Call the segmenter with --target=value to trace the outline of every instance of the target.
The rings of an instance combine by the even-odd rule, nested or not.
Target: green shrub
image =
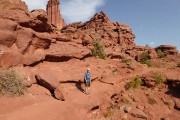
[[[153,65],[151,61],[152,60],[146,60],[144,64],[145,64],[149,67],[152,67]]]
[[[147,51],[145,53],[144,51],[141,55],[141,62],[146,62],[144,61],[149,60],[149,55]]]
[[[92,56],[97,57],[103,59],[105,59],[107,56],[104,50],[103,44],[98,40],[95,40],[93,44],[94,47],[92,51]]]
[[[164,83],[165,79],[165,77],[161,72],[157,72],[156,74],[155,72],[155,81],[157,85],[160,84]]]
[[[127,90],[128,89],[134,89],[142,85],[143,83],[143,81],[141,80],[142,79],[137,76],[136,76],[134,77],[133,77],[129,83],[125,86]]]
[[[158,57],[160,58],[164,58],[166,56],[165,53],[162,52],[162,50],[158,49],[157,52]]]
[[[4,70],[0,70],[0,95],[23,95],[26,90],[27,90],[27,86],[24,80],[23,81],[23,77],[18,74],[15,70],[11,69],[2,69]]]
[[[149,58],[149,53],[147,52],[143,52],[141,55],[141,61],[139,61],[143,64],[145,64],[149,67],[152,67],[152,63],[150,59]]]

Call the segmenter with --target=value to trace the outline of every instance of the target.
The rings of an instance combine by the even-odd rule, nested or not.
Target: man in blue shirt
[[[88,67],[87,71],[84,76],[84,80],[85,88],[85,92],[86,94],[90,94],[89,89],[91,81],[90,69]]]

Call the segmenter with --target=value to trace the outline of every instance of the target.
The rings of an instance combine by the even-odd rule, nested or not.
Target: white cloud
[[[153,42],[148,43],[151,45],[152,45],[156,44]]]
[[[63,18],[64,16],[64,19],[71,23],[72,22],[79,21],[83,21],[83,22],[91,18],[96,12],[97,8],[104,5],[105,1],[106,0],[66,0],[66,2],[64,1],[62,5],[61,3],[62,13],[61,11]]]
[[[49,0],[24,0],[28,6],[30,11],[34,9],[42,9],[46,10],[47,1]]]
[[[69,23],[80,21],[84,21],[83,22],[88,20],[97,12],[97,8],[103,6],[105,4],[105,0],[61,0],[61,13],[66,22]],[[29,7],[29,10],[38,9],[42,9],[46,10],[46,5],[48,0],[25,0],[25,1]]]

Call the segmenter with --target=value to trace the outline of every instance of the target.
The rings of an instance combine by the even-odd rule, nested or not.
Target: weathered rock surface
[[[63,101],[67,100],[65,98],[65,91],[60,87],[59,87],[55,89],[54,94],[55,98],[59,100]]]
[[[89,21],[83,24],[84,23],[78,22],[80,23],[75,23],[64,28],[63,28],[62,32],[65,34],[69,33],[73,33],[74,38],[76,39],[80,38],[86,43],[92,42],[92,40],[100,40],[104,42],[105,48],[112,47],[110,48],[117,46],[117,45],[122,46],[121,50],[124,51],[128,49],[132,49],[135,45],[134,40],[135,36],[129,26],[126,25],[121,23],[116,22],[116,23],[111,22],[107,16],[104,12],[102,12],[98,14],[98,13],[94,15],[94,17]],[[86,36],[85,35],[83,40],[82,38],[84,37],[78,35],[83,35],[82,33],[80,34],[77,33],[80,32],[75,29],[82,30],[80,31],[87,35]]]
[[[139,63],[141,61],[141,57],[142,53],[147,52],[148,54],[148,58],[151,59],[157,59],[158,57],[158,56],[155,49],[153,48],[151,48],[147,46],[136,46],[131,50],[127,50],[126,53],[127,54],[138,61]]]
[[[17,37],[16,44],[18,48],[21,53],[25,53],[28,49],[28,47],[29,47],[34,36],[33,30],[29,28],[23,28],[21,27],[17,32]]]
[[[54,93],[55,89],[59,87],[59,85],[57,81],[56,82],[57,77],[56,79],[54,75],[53,77],[50,73],[51,72],[45,71],[42,72],[41,70],[41,73],[35,75],[36,79],[38,84],[46,88],[52,93]]]
[[[175,108],[178,110],[180,110],[180,100],[177,98],[174,99],[175,103]]]
[[[48,113],[48,115],[38,114],[39,118],[57,120],[57,118],[68,119],[87,119],[86,117],[94,114],[103,116],[100,112],[110,112],[106,108],[102,111],[103,104],[107,105],[106,107],[118,109],[119,114],[119,108],[127,111],[126,115],[127,115],[126,119],[157,119],[166,118],[175,119],[179,118],[179,104],[178,93],[175,93],[173,88],[171,91],[169,83],[173,85],[171,87],[179,89],[180,82],[179,73],[179,68],[176,67],[179,60],[178,56],[173,57],[173,55],[176,55],[176,51],[174,47],[163,46],[162,52],[173,54],[172,55],[172,64],[167,62],[168,59],[158,59],[157,54],[157,49],[154,49],[147,46],[136,46],[134,40],[135,36],[129,26],[118,22],[111,22],[110,20],[104,12],[98,13],[89,21],[85,23],[79,22],[71,24],[59,31],[56,27],[52,27],[48,22],[47,13],[43,10],[35,10],[31,12],[21,9],[18,0],[0,0],[1,1],[8,1],[10,5],[4,6],[5,9],[1,9],[4,4],[0,4],[0,67],[15,67],[16,70],[24,75],[29,87],[29,92],[24,96],[16,97],[9,102],[6,98],[0,97],[0,105],[5,106],[0,108],[0,119],[4,120],[13,118],[14,120],[27,118],[28,119],[37,119],[36,113]],[[105,51],[109,58],[105,60],[91,57],[91,51],[93,47],[94,40],[100,40],[104,45]],[[147,51],[149,59],[158,61],[160,65],[162,63],[168,68],[150,68],[137,62],[141,60],[141,54]],[[140,87],[132,91],[127,91],[124,87],[133,77],[139,75],[147,86]],[[83,76],[88,67],[91,69],[92,79],[92,85],[90,90],[91,94],[87,95],[83,94],[85,87],[83,83]],[[167,82],[156,87],[155,74],[159,69],[166,77],[168,81]],[[113,118],[119,120],[119,116]],[[55,100],[52,95],[57,99],[61,101]],[[145,87],[155,87],[154,89]],[[175,96],[178,100],[173,100]],[[113,94],[116,96],[112,98]]]
[[[14,51],[4,46],[1,46],[0,44],[0,67],[11,67],[19,65],[23,62],[23,56],[19,53],[16,51]]]
[[[48,50],[47,49],[46,58],[49,59],[51,61],[66,61],[66,60],[74,58],[81,59],[87,56],[90,56],[91,51],[85,47],[82,46],[78,44],[72,43],[74,42],[70,43],[63,42],[59,42],[55,44],[52,44]]]
[[[147,116],[144,112],[139,109],[135,108],[134,108],[129,112],[133,117],[140,118],[147,119]]]
[[[0,8],[1,9],[19,9],[24,11],[28,11],[28,7],[25,2],[24,2],[21,0],[0,0],[0,5],[1,3]]]
[[[156,50],[160,50],[164,53],[168,55],[178,55],[179,52],[178,51],[176,47],[177,46],[167,45],[160,45],[160,46],[156,48]]]
[[[47,19],[48,20],[46,12],[43,10],[41,10],[37,9],[39,10],[34,10],[29,14],[30,18],[22,19],[21,18],[19,24],[24,27],[32,28],[34,30],[38,32],[49,32],[51,31],[51,27],[50,24],[47,23]]]

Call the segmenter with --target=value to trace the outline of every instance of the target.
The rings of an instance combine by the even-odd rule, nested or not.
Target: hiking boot
[[[87,95],[88,95],[88,92],[84,91],[82,92]]]

